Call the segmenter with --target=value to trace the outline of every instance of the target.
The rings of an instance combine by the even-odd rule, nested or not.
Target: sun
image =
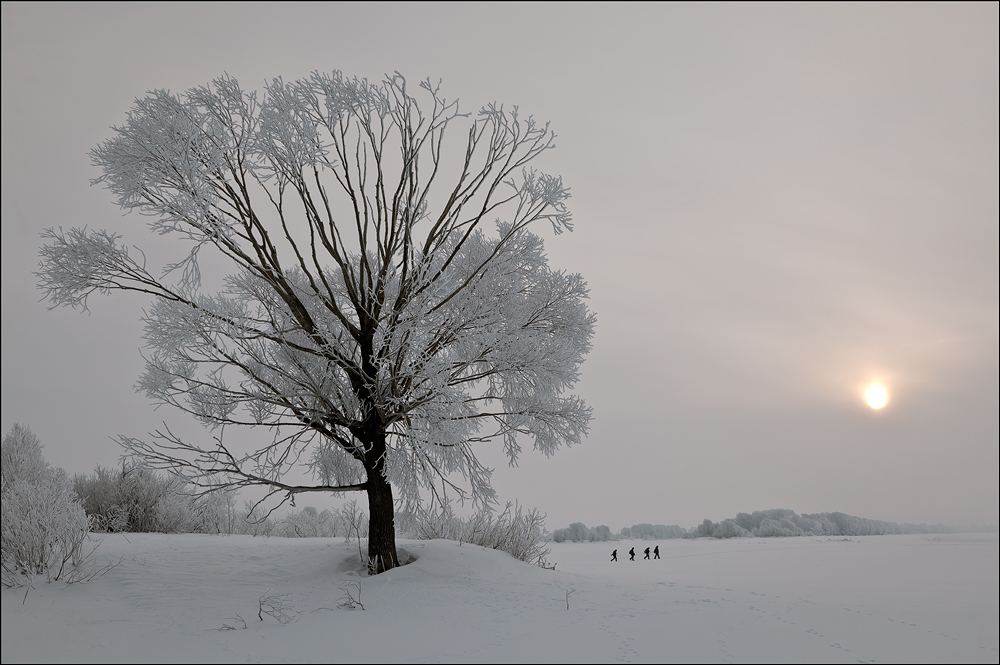
[[[883,408],[887,402],[887,394],[884,388],[876,383],[867,388],[865,395],[866,400],[870,407],[877,410]]]

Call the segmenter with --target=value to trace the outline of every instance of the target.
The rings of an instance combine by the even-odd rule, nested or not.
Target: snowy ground
[[[358,550],[339,539],[295,539],[192,535],[129,534],[105,536],[98,552],[103,560],[125,556],[122,564],[87,585],[37,584],[22,605],[23,591],[2,591],[2,662],[492,662],[664,662],[802,661],[820,662],[998,662],[998,534],[863,537],[844,540],[809,538],[662,541],[661,560],[642,561],[641,549],[654,543],[551,544],[555,572],[518,562],[503,553],[450,541],[400,541],[400,547],[417,561],[378,577],[357,576]],[[259,597],[282,594],[294,621],[285,625],[267,615],[258,621]],[[363,611],[337,608],[343,581],[361,580]],[[626,551],[635,544],[638,560],[630,563]],[[619,549],[619,563],[608,562],[614,547]]]

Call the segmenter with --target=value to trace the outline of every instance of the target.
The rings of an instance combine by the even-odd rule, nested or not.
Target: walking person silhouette
[[[635,553],[634,547],[629,550],[630,560],[633,561],[634,561]]]
[[[613,562],[617,562],[617,549],[615,549],[612,554],[612,558],[611,561]]]
[[[658,545],[653,550],[654,555],[653,559],[661,559]]]
[[[644,560],[649,560],[650,558],[650,549],[648,546],[644,551],[645,557],[644,555]]]

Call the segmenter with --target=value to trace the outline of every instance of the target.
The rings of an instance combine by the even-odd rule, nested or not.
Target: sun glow
[[[887,402],[887,393],[883,387],[877,384],[873,384],[866,389],[865,398],[870,407],[877,410],[883,408]]]

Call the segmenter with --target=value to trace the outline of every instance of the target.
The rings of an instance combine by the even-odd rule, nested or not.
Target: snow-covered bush
[[[189,497],[186,503],[191,513],[188,522],[194,527],[194,531],[211,534],[230,534],[243,533],[243,522],[246,514],[236,507],[236,492],[230,489],[213,492],[197,497]]]
[[[613,539],[613,535],[609,527],[605,525],[598,525],[590,530],[588,537],[591,542],[606,542]]]
[[[92,476],[77,474],[73,480],[74,488],[96,530],[112,532],[161,532],[168,533],[205,531],[205,526],[199,518],[197,502],[192,496],[185,494],[183,484],[175,478],[161,476],[151,469],[135,466],[123,465],[121,470],[97,466]]]
[[[712,534],[715,538],[725,538],[742,537],[751,535],[752,534],[743,528],[732,519],[726,519],[719,523]]]
[[[44,574],[48,580],[56,580],[73,573],[86,557],[82,549],[89,530],[86,513],[75,497],[70,481],[63,469],[53,469],[43,458],[40,440],[26,427],[16,423],[2,441],[0,491],[2,506],[0,536],[1,581],[4,587],[29,585],[36,576]]]
[[[571,523],[567,528],[555,530],[552,535],[555,542],[563,542],[567,541],[580,542],[590,540],[588,527],[581,521],[576,523]]]
[[[605,542],[613,539],[614,537],[609,527],[605,525],[589,528],[583,523],[578,522],[570,524],[568,528],[555,530],[552,535],[552,539],[556,542],[564,542],[568,540],[575,542]]]
[[[245,501],[243,510],[239,513],[239,518],[236,522],[233,533],[255,536],[268,536],[275,535],[276,526],[274,521],[262,510],[260,506],[249,501]]]
[[[676,525],[669,525],[641,523],[642,524],[635,524],[630,527],[624,527],[620,532],[620,538],[640,538],[644,540],[659,540],[681,538],[688,536],[688,531],[685,529]]]
[[[328,510],[318,511],[315,507],[307,506],[297,513],[292,513],[279,521],[275,527],[273,535],[288,537],[335,537],[339,535],[347,535],[347,527],[339,512],[335,513]],[[367,533],[367,519],[364,519],[365,525],[364,532]]]
[[[693,538],[704,537],[712,537],[718,525],[710,520],[706,519],[696,527],[690,530],[688,535]]]
[[[98,466],[92,475],[76,474],[73,485],[95,530],[111,532],[146,532],[232,534],[289,537],[368,537],[368,520],[355,501],[334,512],[308,506],[281,519],[272,519],[256,504],[246,501],[243,508],[236,508],[236,491],[224,490],[198,495],[196,487],[186,485],[176,477],[165,477],[148,468],[125,465],[120,470]]]
[[[449,504],[445,505],[439,513],[422,512],[416,516],[416,530],[413,537],[424,539],[441,538],[457,540],[504,551],[517,559],[546,567],[549,551],[545,546],[544,516],[536,509],[525,512],[521,506],[508,502],[499,514],[483,510],[466,520],[455,516]]]
[[[404,531],[400,526],[400,531],[407,534],[416,539],[446,539],[459,541],[464,540],[465,522],[460,518],[455,516],[450,504],[446,504],[439,511],[427,510],[422,510],[414,514],[406,514],[405,521],[410,528]]]
[[[236,493],[232,490],[222,490],[200,495],[197,488],[187,485],[176,477],[164,477],[151,469],[138,466],[123,465],[121,470],[98,466],[92,475],[76,474],[73,479],[73,486],[95,530],[113,532],[205,533],[220,534],[246,533],[255,530],[246,524],[247,514],[236,508]]]
[[[514,511],[509,501],[500,513],[479,512],[467,522],[465,536],[467,542],[504,551],[519,560],[534,563],[544,566],[549,550],[545,548],[544,531],[544,516],[535,509],[524,512],[521,506],[514,505]]]
[[[5,488],[17,478],[31,483],[41,482],[50,472],[51,468],[42,455],[40,441],[26,426],[16,423],[4,437],[0,449],[0,481]]]
[[[744,528],[736,521],[732,519],[727,519],[717,523],[713,522],[706,518],[702,523],[683,533],[681,537],[688,538],[697,538],[704,537],[725,538],[740,537],[752,535],[750,531]]]
[[[780,520],[765,518],[754,532],[757,537],[785,537],[803,535],[799,532],[782,524]]]

